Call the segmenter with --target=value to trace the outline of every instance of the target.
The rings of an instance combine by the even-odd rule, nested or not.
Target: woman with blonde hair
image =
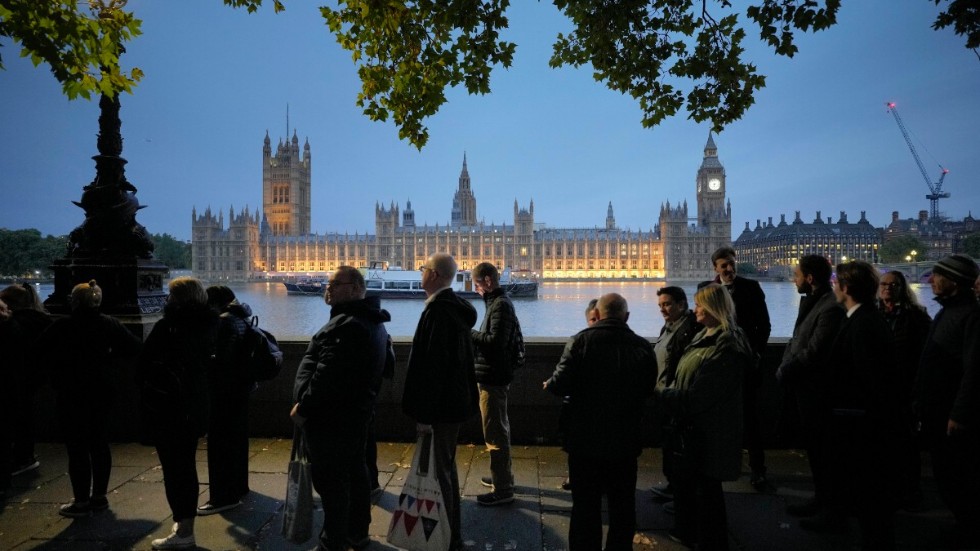
[[[214,350],[219,315],[208,306],[205,288],[198,279],[181,277],[171,281],[163,318],[154,327],[146,341],[140,363],[141,375],[141,403],[150,438],[155,444],[163,473],[165,492],[175,523],[169,536],[151,541],[152,549],[189,549],[195,547],[194,527],[199,491],[196,461],[198,441],[208,427],[208,371]]]
[[[754,357],[745,335],[735,322],[735,307],[728,292],[722,285],[712,284],[701,288],[694,296],[696,320],[704,327],[689,344],[679,362],[673,385],[656,392],[664,408],[674,421],[666,430],[675,471],[671,481],[674,485],[675,527],[670,533],[671,538],[701,550],[728,549],[726,514],[721,482],[738,478],[741,473],[742,451],[742,385],[745,370],[751,366]]]
[[[39,337],[38,346],[41,351],[41,363],[50,375],[50,381],[57,394],[57,412],[68,455],[68,472],[74,500],[60,507],[59,514],[73,518],[87,516],[92,512],[109,508],[107,492],[112,461],[108,437],[108,419],[116,392],[115,382],[119,377],[114,365],[115,358],[134,355],[139,351],[140,341],[116,319],[100,313],[103,294],[95,279],[75,286],[71,293],[71,315],[55,320]]]

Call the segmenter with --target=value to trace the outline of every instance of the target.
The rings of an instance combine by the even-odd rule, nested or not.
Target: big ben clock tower
[[[725,170],[717,156],[717,148],[710,133],[704,149],[704,157],[701,165],[697,173],[697,217],[699,225],[706,226],[711,226],[713,222],[721,221],[727,217],[725,200],[726,180]]]

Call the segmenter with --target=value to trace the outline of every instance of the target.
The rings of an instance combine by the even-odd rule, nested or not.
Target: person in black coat
[[[88,516],[93,510],[103,510],[110,506],[106,497],[112,464],[108,435],[108,418],[116,390],[116,374],[112,362],[117,358],[136,355],[140,346],[139,340],[116,319],[99,313],[102,297],[102,289],[93,281],[75,286],[71,293],[71,314],[52,323],[39,338],[39,349],[43,351],[41,361],[57,394],[57,411],[68,454],[68,468],[74,500],[60,507],[59,514],[68,517]]]
[[[819,516],[801,520],[800,527],[811,530],[837,530],[843,528],[841,517],[849,515],[857,517],[860,529],[862,550],[886,550],[895,548],[894,513],[899,486],[900,436],[904,425],[901,418],[902,385],[893,372],[897,361],[891,329],[875,306],[879,277],[876,269],[866,261],[856,260],[836,265],[837,280],[834,289],[838,302],[846,309],[846,316],[832,345],[829,361],[830,377],[827,394],[830,417],[825,437],[829,456],[830,483],[829,509]]]
[[[636,524],[635,497],[638,457],[641,451],[642,405],[653,392],[657,377],[657,365],[650,342],[634,333],[627,324],[629,314],[627,302],[621,295],[611,293],[601,296],[596,307],[598,321],[569,340],[551,377],[543,383],[543,388],[556,396],[569,398],[566,408],[564,448],[567,453],[573,501],[569,532],[569,550],[574,551],[599,550],[622,551],[631,549]],[[607,496],[609,523],[606,545],[602,545],[602,494]]]
[[[787,344],[781,363],[776,372],[776,377],[786,394],[787,402],[792,405],[786,417],[793,418],[798,415],[799,430],[810,466],[814,488],[814,497],[807,501],[787,505],[787,513],[796,516],[814,516],[827,506],[829,477],[824,435],[829,418],[829,406],[827,402],[828,387],[831,383],[829,360],[831,348],[845,314],[832,289],[831,277],[832,269],[828,259],[819,255],[805,255],[794,269],[794,282],[799,292],[804,295],[800,300],[799,311],[791,339]]]
[[[907,430],[903,445],[904,467],[904,479],[902,505],[906,510],[913,510],[921,507],[923,496],[920,486],[921,470],[921,457],[919,444],[915,437],[915,419],[913,407],[914,382],[920,359],[932,320],[924,307],[919,304],[903,273],[899,271],[890,271],[881,276],[878,294],[878,308],[891,328],[894,337],[898,362],[898,371],[895,375],[899,377],[904,395],[902,413]]]
[[[249,491],[248,470],[249,445],[248,430],[249,396],[255,385],[253,374],[247,368],[247,352],[244,340],[247,323],[251,322],[252,313],[250,307],[237,301],[233,291],[226,286],[211,286],[206,290],[210,307],[219,313],[219,323],[215,339],[215,354],[210,368],[208,385],[210,405],[209,425],[207,435],[207,447],[210,500],[196,510],[198,515],[209,515],[237,508]]]
[[[737,323],[744,333],[756,358],[755,365],[746,371],[743,387],[743,428],[744,446],[748,453],[751,472],[750,484],[759,492],[768,489],[764,450],[761,442],[758,406],[758,390],[763,380],[764,368],[761,361],[764,356],[771,331],[770,318],[763,290],[757,281],[736,275],[736,256],[733,248],[726,246],[718,249],[711,256],[713,268],[717,275],[714,280],[700,283],[699,289],[710,283],[719,283],[728,290],[735,305]]]
[[[948,256],[935,264],[930,281],[932,289],[942,307],[933,320],[922,354],[915,385],[915,406],[921,425],[921,435],[931,453],[933,470],[940,495],[955,517],[958,543],[966,547],[980,546],[980,453],[980,309],[971,288],[980,271],[972,258],[959,254]]]
[[[35,453],[34,432],[34,397],[45,381],[45,374],[39,362],[38,338],[52,322],[50,315],[46,312],[38,296],[33,284],[19,283],[7,287],[0,291],[0,300],[6,302],[23,334],[23,338],[17,344],[23,355],[23,368],[13,374],[15,387],[11,435],[13,440],[12,471],[13,476],[39,468],[40,463]]]
[[[23,352],[20,345],[23,339],[22,333],[9,308],[4,301],[0,298],[0,498],[4,498],[11,487],[11,477],[13,441],[13,429],[12,425],[15,414],[14,407],[17,389],[14,374],[17,370],[23,369]]]
[[[435,253],[428,258],[422,269],[422,286],[428,296],[414,335],[405,378],[402,405],[403,412],[415,421],[420,434],[431,433],[434,447],[434,463],[451,526],[451,539],[449,551],[462,550],[460,495],[458,475],[455,459],[457,439],[461,424],[479,412],[479,402],[474,363],[474,354],[471,331],[477,319],[476,310],[469,302],[458,297],[451,287],[457,271],[457,265],[452,256],[446,253]]]
[[[366,290],[363,276],[355,267],[341,266],[334,273],[326,288],[324,299],[331,308],[329,322],[314,335],[297,371],[294,391],[296,402],[290,414],[294,422],[303,429],[307,451],[311,462],[313,485],[323,501],[324,521],[320,534],[318,549],[331,550],[362,549],[370,543],[368,531],[371,520],[370,486],[365,458],[367,435],[383,373],[393,353],[384,323],[391,321],[390,313],[381,309],[378,297],[365,298]]]
[[[209,411],[208,374],[215,349],[215,339],[219,322],[217,313],[208,306],[206,290],[199,280],[189,277],[179,277],[169,283],[169,294],[162,319],[156,323],[146,340],[140,359],[141,404],[150,439],[154,442],[163,472],[165,492],[175,522],[170,536],[153,540],[150,545],[155,549],[182,549],[195,547],[194,525],[197,513],[199,486],[196,463],[196,453],[199,439],[207,432]]]

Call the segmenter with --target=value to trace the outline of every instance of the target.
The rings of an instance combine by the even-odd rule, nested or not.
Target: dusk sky
[[[460,89],[449,91],[449,102],[427,122],[432,137],[422,152],[398,138],[394,125],[370,122],[354,104],[360,85],[354,64],[329,33],[315,3],[292,2],[277,16],[268,4],[256,15],[226,7],[218,0],[131,0],[128,7],[143,21],[143,34],[129,44],[122,65],[141,68],[147,75],[131,95],[121,96],[126,174],[145,206],[137,218],[150,231],[190,239],[192,209],[261,208],[262,142],[267,130],[274,145],[286,136],[288,103],[290,133],[310,142],[313,164],[312,227],[315,232],[374,233],[374,205],[412,202],[418,224],[446,224],[465,151],[479,218],[488,223],[512,223],[514,199],[523,207],[533,198],[536,222],[553,227],[602,227],[611,200],[619,227],[646,230],[656,226],[661,203],[687,200],[694,215],[696,176],[709,128],[679,116],[654,129],[643,129],[637,103],[593,80],[591,68],[550,70],[548,62],[556,34],[571,26],[551,3],[518,0],[509,8],[510,28],[502,37],[518,44],[512,68],[493,72],[489,96],[470,96]],[[886,226],[894,209],[906,219],[929,207],[926,185],[885,102],[895,101],[932,179],[939,176],[938,162],[950,170],[943,187],[953,195],[939,206],[949,217],[980,216],[980,153],[976,136],[980,125],[980,61],[951,30],[931,30],[938,8],[929,0],[846,0],[833,29],[799,38],[800,52],[792,59],[774,56],[750,28],[749,54],[768,81],[745,117],[715,137],[733,210],[733,240],[749,222],[785,214],[790,222],[798,209],[808,223],[818,210],[836,221],[842,209],[854,223],[863,209],[874,226]],[[1,51],[7,70],[0,72],[0,227],[63,235],[82,222],[83,212],[71,203],[94,178],[98,101],[68,101],[46,66],[34,68],[7,39]]]

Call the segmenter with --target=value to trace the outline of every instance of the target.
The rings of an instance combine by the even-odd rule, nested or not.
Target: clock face
[[[713,178],[708,181],[708,188],[713,191],[715,191],[719,190],[721,186],[721,182],[718,178]]]

